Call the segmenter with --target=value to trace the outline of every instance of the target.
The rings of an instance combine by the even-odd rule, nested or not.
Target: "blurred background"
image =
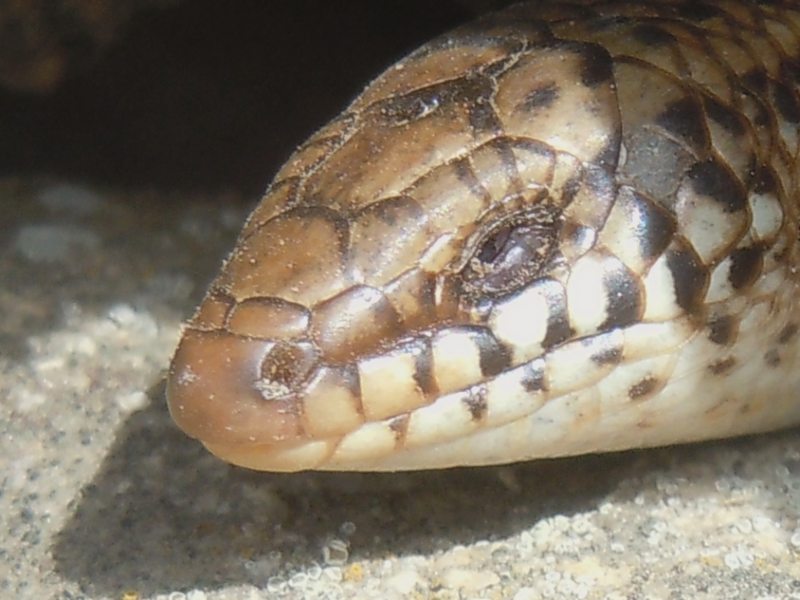
[[[429,38],[492,7],[509,3],[502,0],[352,0],[336,3],[317,0],[118,0],[100,3],[93,0],[18,0],[0,5],[0,176],[50,175],[98,184],[169,191],[238,192],[246,197],[259,194],[296,145],[341,110],[382,69]]]

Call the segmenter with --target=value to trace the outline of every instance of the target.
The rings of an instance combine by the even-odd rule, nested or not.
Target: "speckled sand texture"
[[[0,393],[2,416],[0,442],[0,598],[147,598],[192,599],[324,598],[697,599],[735,598],[758,600],[800,598],[800,441],[797,430],[755,438],[644,452],[533,463],[510,467],[393,475],[304,474],[287,476],[251,473],[221,464],[173,427],[164,406],[162,376],[177,337],[180,320],[190,312],[244,218],[247,202],[230,198],[171,197],[89,188],[76,183],[7,180],[0,182]]]

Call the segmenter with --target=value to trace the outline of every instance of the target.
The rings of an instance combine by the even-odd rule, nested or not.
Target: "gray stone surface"
[[[800,598],[800,441],[796,431],[686,447],[538,462],[507,467],[404,474],[322,474],[276,475],[252,473],[220,463],[173,427],[164,405],[162,379],[183,317],[190,312],[236,233],[248,203],[221,197],[164,198],[154,194],[83,188],[79,183],[5,180],[0,183],[0,598],[161,598],[165,599],[354,598],[488,598],[535,599]]]

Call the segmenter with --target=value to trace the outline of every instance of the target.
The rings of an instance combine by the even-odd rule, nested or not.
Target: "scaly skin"
[[[180,427],[226,461],[261,470],[397,470],[484,464],[693,441],[772,429],[800,423],[800,308],[798,299],[798,127],[800,123],[800,8],[793,1],[760,5],[737,0],[628,2],[588,1],[517,5],[434,40],[384,72],[345,112],[304,144],[285,165],[246,224],[235,248],[186,330],[172,362],[168,387],[170,411]]]

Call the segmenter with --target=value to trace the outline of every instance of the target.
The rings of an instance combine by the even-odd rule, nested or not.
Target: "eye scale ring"
[[[467,295],[501,296],[522,288],[546,272],[546,268],[557,248],[557,239],[561,226],[557,210],[543,203],[531,209],[512,214],[494,223],[477,241],[475,247],[460,274]]]

